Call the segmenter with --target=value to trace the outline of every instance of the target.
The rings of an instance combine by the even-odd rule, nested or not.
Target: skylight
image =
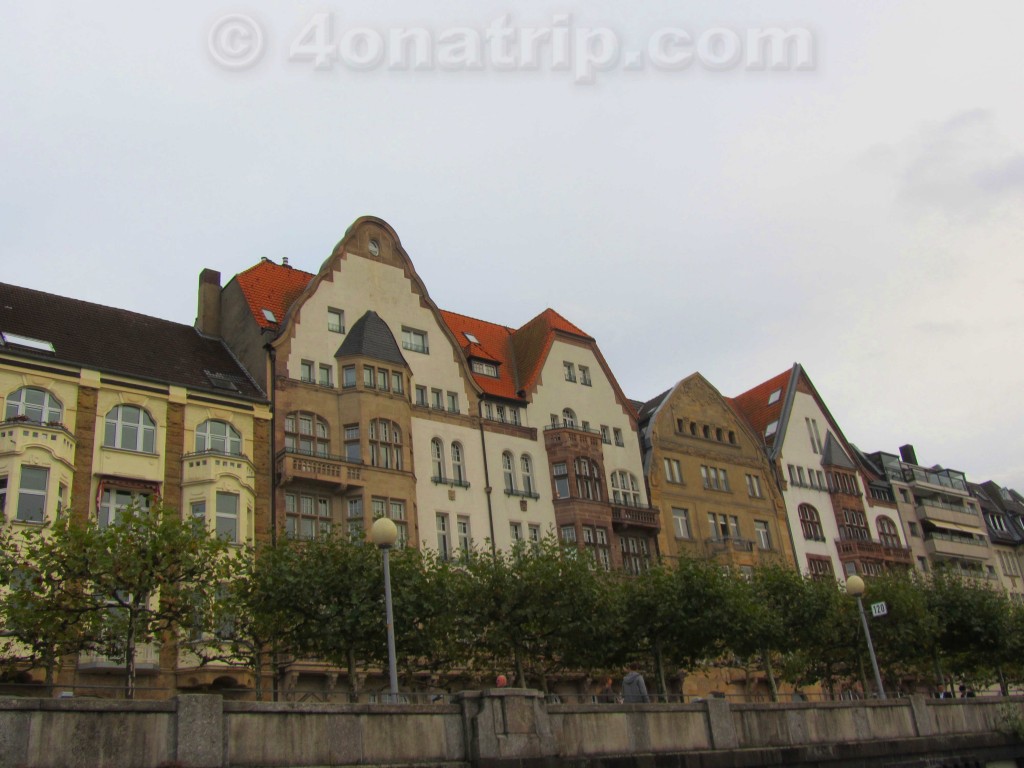
[[[768,404],[773,404],[778,401],[781,395],[781,388],[771,393],[768,400]]]
[[[239,381],[239,377],[221,373],[217,373],[206,370],[204,372],[210,382],[215,388],[233,391],[240,391],[235,381]]]
[[[269,309],[263,308],[262,311],[264,317],[268,322],[276,324],[278,322],[273,312]]]
[[[768,437],[774,435],[777,430],[778,424],[778,419],[768,424],[765,430],[765,436]]]
[[[480,342],[474,334],[467,332],[462,332],[468,341],[474,344],[479,344]]]
[[[55,348],[51,342],[21,335],[9,332],[0,332],[0,337],[3,341],[5,345],[13,345],[53,354],[55,353]]]

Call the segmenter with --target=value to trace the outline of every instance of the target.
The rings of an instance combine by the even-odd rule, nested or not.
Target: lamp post
[[[393,521],[386,517],[381,517],[374,522],[371,528],[370,537],[373,542],[382,552],[384,576],[386,621],[390,686],[390,698],[393,704],[398,702],[398,689],[391,589],[391,584],[389,562],[389,552],[397,539],[398,531]]]
[[[885,700],[886,696],[884,691],[867,619],[862,601],[862,596],[865,591],[865,583],[860,576],[852,575],[846,580],[846,590],[848,594],[856,598],[862,624],[865,634],[879,699]]]

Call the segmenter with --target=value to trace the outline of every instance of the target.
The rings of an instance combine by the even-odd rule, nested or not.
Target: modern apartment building
[[[841,578],[854,574],[873,575],[891,567],[908,567],[912,558],[890,500],[871,497],[870,484],[856,461],[856,450],[849,444],[801,364],[797,365],[733,399],[733,403],[759,435],[782,489],[799,569],[815,576]]]
[[[641,442],[644,453],[644,470],[654,506],[660,510],[664,523],[659,538],[660,552],[669,562],[680,557],[708,558],[748,573],[753,566],[771,561],[793,565],[793,548],[782,495],[759,436],[703,376],[695,372],[667,391],[643,404],[639,411]]]
[[[63,513],[108,523],[130,502],[148,506],[158,499],[235,543],[251,542],[268,534],[269,446],[270,410],[264,394],[220,340],[204,336],[189,326],[20,287],[0,283],[0,396],[5,404],[0,430],[0,506],[5,522],[17,529],[42,525]],[[224,672],[178,658],[174,646],[146,646],[139,651],[140,686],[201,688]],[[79,685],[122,670],[123,662],[85,654],[76,661]]]

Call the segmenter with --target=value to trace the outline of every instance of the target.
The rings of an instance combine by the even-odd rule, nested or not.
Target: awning
[[[959,524],[942,521],[938,521],[929,519],[928,523],[937,527],[964,533],[975,535],[981,535],[984,533],[981,528],[967,526]]]

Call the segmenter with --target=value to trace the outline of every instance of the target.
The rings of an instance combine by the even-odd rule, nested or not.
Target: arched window
[[[812,506],[808,504],[800,504],[798,508],[798,514],[803,534],[805,539],[819,541],[825,540],[819,515],[816,509]]]
[[[330,433],[327,421],[313,413],[303,412],[290,412],[285,419],[285,448],[289,451],[310,455],[326,456],[330,455]]]
[[[127,405],[118,405],[106,415],[105,426],[104,446],[126,450],[150,453],[155,452],[155,444],[156,428],[155,423],[147,411],[137,406]]]
[[[196,430],[195,450],[200,453],[209,451],[215,453],[230,455],[241,455],[242,441],[240,433],[226,422],[217,420],[208,420],[199,425]]]
[[[432,472],[432,479],[438,481],[443,481],[446,477],[444,465],[444,452],[443,445],[440,439],[434,438],[431,442]]]
[[[9,395],[6,400],[5,420],[21,417],[33,422],[43,423],[48,422],[61,423],[63,408],[59,400],[45,390],[37,388],[26,387],[17,390]]]
[[[565,427],[572,428],[576,428],[577,424],[576,415],[574,411],[570,408],[565,408],[562,413],[563,425]]]
[[[613,499],[613,503],[631,506],[640,506],[640,501],[639,486],[636,478],[633,474],[623,470],[620,470],[612,473],[611,479]]]
[[[451,448],[453,476],[454,481],[459,484],[466,484],[466,474],[464,462],[464,452],[461,443],[456,441],[452,443]]]
[[[505,451],[502,455],[502,463],[505,489],[506,493],[510,493],[515,492],[514,459],[511,452]]]
[[[385,419],[376,419],[369,422],[369,445],[371,464],[377,467],[400,470],[402,469],[402,461],[401,430],[397,424]]]
[[[899,536],[897,527],[891,519],[885,516],[879,516],[876,521],[880,543],[886,547],[898,548],[902,546]]]
[[[532,460],[528,454],[522,454],[520,459],[523,485],[523,490],[528,494],[533,494],[535,491],[534,486]]]

